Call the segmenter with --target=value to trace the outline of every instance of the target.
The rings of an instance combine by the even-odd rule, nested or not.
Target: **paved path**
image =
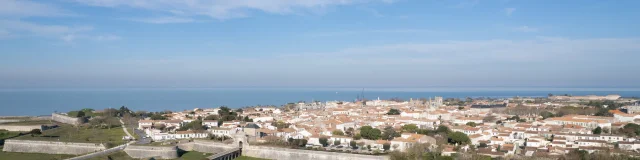
[[[92,153],[80,156],[67,159],[65,160],[81,160],[90,159],[99,156],[106,155],[123,150],[130,144],[136,143],[136,141],[131,141],[131,142],[121,145],[108,149]],[[124,131],[129,137],[131,137],[135,139],[128,131],[123,121],[120,119],[121,124]]]
[[[122,127],[124,131],[127,135],[135,140],[135,137],[130,134],[127,129],[126,126],[122,120],[123,119],[119,119],[120,123],[121,121]]]

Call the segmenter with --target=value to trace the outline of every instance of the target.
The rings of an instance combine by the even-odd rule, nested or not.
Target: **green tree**
[[[593,130],[592,129],[593,134],[601,134],[602,133],[602,129],[599,125],[598,127]]]
[[[469,122],[465,124],[468,126],[475,127],[478,125],[474,122]]]
[[[344,136],[344,133],[340,130],[336,130],[332,131],[332,133],[333,135]]]
[[[418,127],[414,124],[409,124],[402,126],[403,131],[406,132],[410,132],[412,133],[417,131],[418,129]]]
[[[247,116],[245,116],[244,119],[245,122],[252,122],[254,121]]]
[[[479,143],[479,147],[478,145],[479,148],[485,148],[489,146],[485,143]]]
[[[167,117],[166,117],[161,114],[154,114],[149,117],[153,120],[167,120]]]
[[[336,145],[340,145],[342,143],[338,140],[335,140],[333,144]]]
[[[554,117],[554,114],[548,111],[542,111],[540,114],[541,117],[542,115],[543,119],[551,118],[549,117]]]
[[[328,140],[326,137],[322,137],[320,138],[319,139],[319,143],[323,145],[323,147],[325,147],[329,145]]]
[[[400,133],[396,132],[394,128],[390,126],[386,126],[382,135],[382,139],[389,140],[391,140],[395,138],[395,137],[399,137],[400,135]]]
[[[217,120],[220,118],[216,115],[209,115],[205,117],[204,120]]]
[[[449,143],[454,144],[466,144],[470,143],[470,141],[469,137],[465,134],[461,132],[452,132],[454,133],[450,133],[447,135]]]
[[[360,133],[362,137],[363,138],[371,140],[376,140],[380,138],[381,136],[381,132],[380,130],[376,128],[372,128],[371,126],[364,126],[360,128]]]
[[[360,140],[362,138],[360,134],[358,133],[357,135],[356,133],[353,137],[354,140]]]
[[[390,149],[391,145],[388,143],[384,143],[383,146],[384,151],[388,151]]]
[[[350,141],[350,146],[354,149],[358,148],[357,147],[357,143],[354,141]]]
[[[41,135],[42,133],[40,129],[34,129],[29,132],[29,133],[33,135]]]
[[[451,132],[449,128],[445,126],[441,125],[439,126],[438,127],[436,131],[438,133],[443,133],[447,134]]]
[[[388,115],[400,115],[401,112],[397,109],[393,109],[393,108],[389,110],[387,114]]]
[[[83,111],[78,111],[76,117],[85,117],[85,112]]]
[[[622,128],[620,130],[621,133],[624,133],[628,135],[629,136],[635,136],[640,135],[640,125],[632,123],[628,123],[630,124],[627,124]]]

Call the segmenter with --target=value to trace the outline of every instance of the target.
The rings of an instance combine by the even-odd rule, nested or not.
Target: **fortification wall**
[[[30,131],[34,129],[42,129],[42,125],[0,125],[0,129],[8,130],[9,131],[13,131],[26,132]]]
[[[79,118],[71,117],[65,115],[54,113],[52,113],[51,119],[58,122],[63,123],[74,125],[78,125],[80,124],[80,120]]]
[[[98,151],[106,149],[104,145],[100,144],[88,143],[74,143],[58,142],[42,141],[20,140],[10,140],[5,140],[3,151],[8,152],[17,152],[36,153],[57,154],[61,154],[80,155]]]
[[[141,146],[129,145],[124,150],[130,157],[138,159],[146,158],[167,159],[174,159],[178,158],[178,151],[176,146]]]
[[[303,150],[272,147],[256,146],[250,146],[242,148],[242,155],[253,157],[269,159],[288,160],[312,159],[315,160],[387,160],[390,158],[387,156],[382,156],[364,155],[345,153],[318,151]]]
[[[14,119],[0,119],[0,124],[5,123],[15,122],[19,122],[22,120]]]
[[[216,141],[200,140],[197,139],[192,142],[178,144],[178,148],[182,150],[189,151],[194,151],[206,153],[217,153],[225,151],[225,150],[234,148],[234,147],[228,144],[217,142]]]

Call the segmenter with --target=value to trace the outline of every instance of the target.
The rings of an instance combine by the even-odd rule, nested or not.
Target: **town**
[[[494,158],[523,158],[530,157],[556,159],[567,156],[581,156],[598,154],[636,156],[640,145],[640,141],[636,139],[640,131],[639,119],[640,106],[636,98],[622,98],[618,95],[594,96],[549,95],[548,97],[476,98],[461,99],[438,97],[402,100],[398,98],[369,100],[359,99],[351,102],[339,101],[290,103],[279,107],[273,106],[262,106],[231,109],[227,107],[211,108],[196,108],[192,110],[176,112],[157,112],[149,117],[138,121],[138,129],[144,131],[146,137],[156,142],[186,139],[206,138],[223,140],[228,139],[241,132],[246,135],[248,143],[252,145],[266,145],[309,150],[378,155],[388,155],[393,159],[412,159],[410,152],[429,152],[438,157],[461,158],[473,156],[480,156]]]

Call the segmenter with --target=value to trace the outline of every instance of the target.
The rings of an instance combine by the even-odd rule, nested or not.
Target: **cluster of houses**
[[[572,150],[584,150],[589,152],[608,151],[615,149],[634,151],[640,149],[640,143],[635,138],[609,132],[618,129],[628,123],[636,123],[640,118],[640,114],[612,111],[615,117],[608,117],[577,115],[569,115],[544,119],[538,115],[520,115],[520,121],[508,119],[513,116],[494,112],[495,107],[511,107],[511,103],[505,101],[503,105],[493,105],[493,102],[483,101],[474,101],[475,104],[490,106],[476,108],[471,106],[443,105],[442,97],[421,103],[413,100],[403,102],[380,100],[375,100],[364,102],[338,102],[332,101],[322,105],[317,102],[310,104],[299,103],[297,109],[286,111],[273,107],[260,107],[244,109],[239,115],[249,117],[252,122],[236,121],[225,121],[220,124],[216,121],[203,120],[203,125],[208,129],[200,131],[174,131],[185,124],[194,121],[193,117],[204,117],[217,114],[217,109],[195,109],[191,111],[177,112],[166,115],[170,120],[140,120],[139,129],[144,130],[154,141],[191,138],[205,138],[212,135],[229,137],[241,131],[249,136],[251,141],[265,142],[270,138],[286,140],[291,139],[307,139],[307,146],[322,146],[319,139],[326,138],[332,144],[337,141],[340,145],[347,146],[353,141],[373,149],[382,149],[385,144],[391,145],[390,150],[402,151],[418,143],[428,143],[434,145],[438,143],[434,137],[415,133],[402,132],[399,137],[388,140],[354,139],[362,126],[370,126],[382,131],[389,126],[400,133],[405,125],[414,125],[421,129],[435,129],[439,126],[446,126],[455,132],[461,132],[467,135],[472,143],[468,146],[463,146],[461,150],[453,150],[454,146],[444,146],[443,155],[466,151],[470,146],[475,146],[479,154],[495,157],[514,155],[525,156],[550,156],[567,154]],[[396,109],[401,112],[397,115],[388,115],[389,109]],[[593,130],[598,127],[606,131],[599,134],[592,134]],[[556,106],[548,102],[536,106]],[[616,98],[609,95],[607,98]]]

